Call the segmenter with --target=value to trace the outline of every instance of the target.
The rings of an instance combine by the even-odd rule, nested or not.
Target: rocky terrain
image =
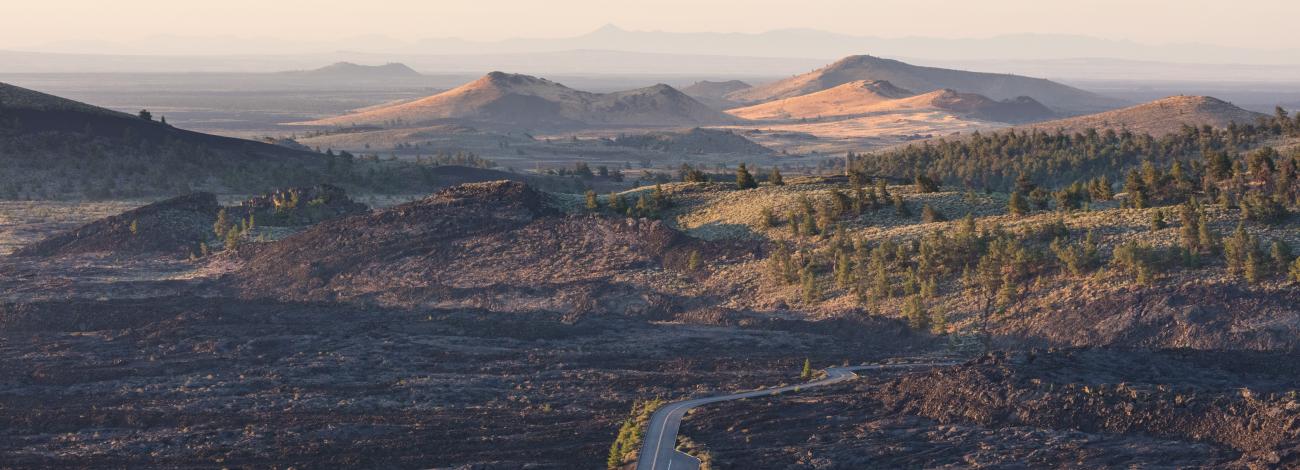
[[[37,256],[46,257],[95,252],[111,252],[115,254],[152,254],[174,256],[184,256],[198,252],[198,245],[211,237],[212,223],[219,209],[216,197],[209,193],[196,193],[151,204],[87,224],[81,227],[17,249],[12,256]]]
[[[130,261],[91,253],[71,253],[53,258],[10,257],[0,261],[0,372],[15,379],[0,386],[0,454],[6,464],[20,467],[103,466],[162,467],[206,465],[243,466],[453,468],[595,468],[629,405],[636,400],[751,387],[797,379],[800,360],[857,361],[929,348],[930,336],[910,332],[901,321],[882,318],[812,320],[720,315],[699,307],[718,303],[703,297],[661,310],[627,310],[626,301],[657,305],[674,292],[690,292],[677,271],[688,261],[686,251],[698,246],[707,261],[752,256],[735,247],[692,240],[656,221],[562,215],[548,196],[517,182],[459,186],[416,203],[326,221],[282,240],[249,244],[195,261],[141,258]],[[288,191],[252,199],[248,208],[284,198]],[[374,265],[347,260],[347,255],[388,261]],[[451,286],[440,265],[461,276]]]
[[[1038,350],[993,354],[954,367],[873,377],[803,397],[728,403],[695,413],[684,428],[684,436],[711,457],[713,468],[789,467],[793,468],[994,467],[1287,468],[1295,465],[1296,451],[1293,425],[1297,408],[1292,353],[1171,352],[1140,352],[1085,350]]]

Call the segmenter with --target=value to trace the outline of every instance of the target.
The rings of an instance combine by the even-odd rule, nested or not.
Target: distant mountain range
[[[811,29],[785,29],[754,33],[630,31],[611,24],[584,34],[555,38],[515,38],[497,41],[472,41],[456,38],[434,38],[406,41],[375,35],[311,42],[260,38],[168,36],[121,42],[70,42],[46,44],[32,49],[45,52],[127,54],[316,54],[346,51],[392,54],[498,54],[551,52],[590,49],[669,54],[812,58],[825,59],[863,53],[918,59],[969,60],[975,59],[1034,60],[1070,58],[1096,58],[1197,63],[1300,64],[1300,48],[1289,46],[1272,49],[1253,49],[1187,43],[1156,45],[1075,35],[1049,34],[1013,34],[979,38],[947,38],[917,37],[887,38],[837,33]]]
[[[533,128],[563,128],[617,126],[693,126],[730,123],[737,120],[702,104],[670,86],[661,84],[638,89],[611,93],[594,93],[576,90],[555,82],[527,75],[493,72],[479,79],[451,90],[421,99],[389,106],[373,107],[357,113],[305,123],[309,125],[346,127],[361,125],[397,127],[408,127],[433,123],[443,120],[454,120]]]
[[[1048,80],[1008,74],[996,74],[917,66],[894,60],[862,55],[844,58],[820,69],[783,80],[733,92],[725,96],[730,100],[743,103],[762,103],[826,90],[855,81],[885,81],[895,87],[918,93],[924,93],[942,89],[952,89],[960,92],[977,94],[997,100],[1012,99],[1027,96],[1064,114],[1078,114],[1112,109],[1125,104],[1121,101],[1092,93]]]
[[[283,74],[297,76],[306,76],[326,78],[375,78],[418,77],[422,75],[402,63],[390,63],[372,66],[343,61],[319,68],[310,70],[280,72]]]
[[[958,92],[951,89],[941,89],[918,95],[881,80],[859,80],[805,95],[771,101],[748,107],[729,110],[730,114],[752,120],[841,119],[870,114],[884,114],[929,110],[949,112],[960,116],[990,121],[1013,123],[1040,121],[1055,116],[1052,111],[1028,96],[998,102],[979,94]]]

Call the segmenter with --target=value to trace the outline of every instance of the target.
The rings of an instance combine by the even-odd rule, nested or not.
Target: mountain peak
[[[623,29],[612,23],[607,23],[588,34],[590,35],[613,34],[623,33],[628,32]]]

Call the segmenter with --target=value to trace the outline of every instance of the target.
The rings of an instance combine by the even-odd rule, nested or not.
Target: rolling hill
[[[410,78],[423,76],[403,63],[390,63],[372,66],[358,64],[350,62],[338,62],[323,67],[311,70],[281,72],[286,75],[327,78],[342,78],[365,79],[390,78]]]
[[[735,107],[738,103],[727,99],[726,95],[742,90],[748,89],[753,86],[740,80],[718,81],[703,80],[681,89],[682,92],[706,105],[718,110],[723,110]]]
[[[914,96],[912,92],[895,86],[889,82],[876,80],[860,80],[839,85],[829,89],[798,96],[771,101],[752,106],[729,110],[730,114],[751,120],[802,119],[861,114],[881,103]]]
[[[283,186],[309,186],[328,181],[354,189],[418,188],[426,185],[421,173],[395,164],[375,164],[262,142],[212,135],[177,128],[159,120],[119,112],[7,84],[0,83],[0,169],[0,199],[40,199],[150,197],[175,195],[200,190],[224,193],[252,193]]]
[[[575,90],[555,82],[527,75],[493,72],[475,81],[445,92],[410,102],[300,124],[322,126],[376,125],[388,127],[406,127],[446,120],[458,120],[530,128],[569,128],[598,126],[663,126],[680,127],[728,123],[736,119],[706,106],[670,86],[661,84],[639,89],[603,94]]]
[[[1119,130],[1124,129],[1137,133],[1147,133],[1157,136],[1178,132],[1186,125],[1198,126],[1224,127],[1233,122],[1240,124],[1254,123],[1262,114],[1245,110],[1227,102],[1208,96],[1173,96],[1126,108],[1088,115],[1039,123],[1031,127],[1050,131],[1083,132],[1090,128]]]
[[[973,72],[911,65],[900,61],[856,54],[817,70],[783,80],[727,94],[727,99],[754,104],[818,92],[851,82],[863,80],[883,80],[905,89],[920,93],[943,89],[951,89],[965,93],[976,93],[997,100],[1013,99],[1023,96],[1028,96],[1061,113],[1072,114],[1109,110],[1124,105],[1122,101],[1102,96],[1048,80],[1015,75]]]

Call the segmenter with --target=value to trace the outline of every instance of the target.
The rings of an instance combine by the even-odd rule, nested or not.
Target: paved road
[[[820,380],[775,388],[763,389],[747,392],[679,401],[661,407],[652,416],[644,438],[643,446],[638,455],[637,470],[698,470],[700,462],[692,456],[676,451],[677,434],[683,417],[692,408],[711,403],[757,397],[777,395],[781,393],[828,385],[857,378],[856,371],[892,368],[927,367],[952,364],[946,362],[934,363],[881,364],[845,367],[834,367],[825,369],[826,377]]]

